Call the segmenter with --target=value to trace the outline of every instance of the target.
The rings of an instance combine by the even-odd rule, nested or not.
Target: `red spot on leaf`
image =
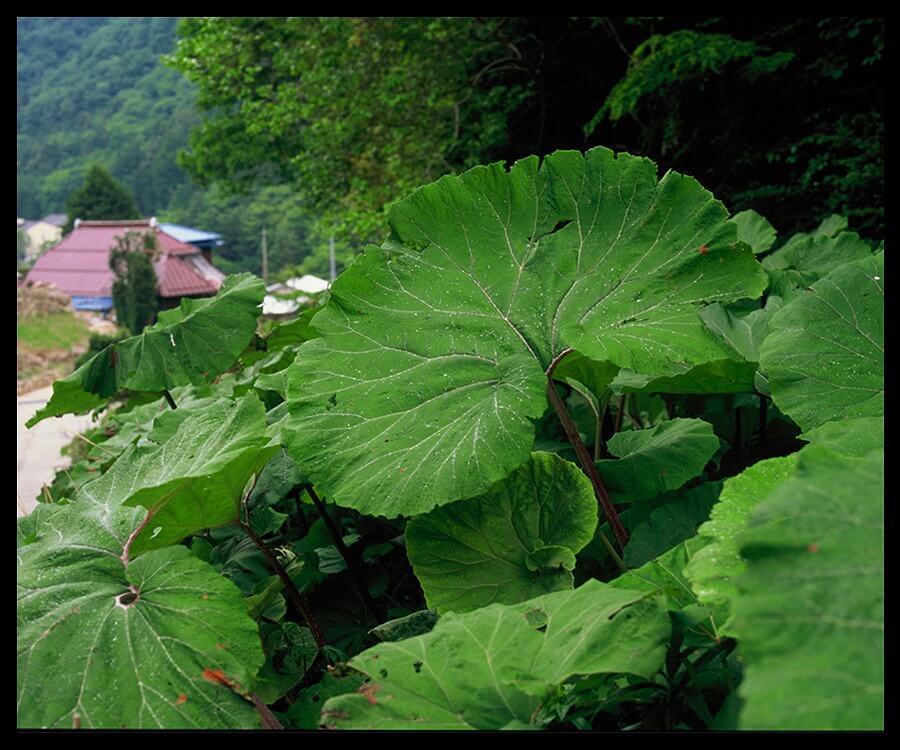
[[[209,599],[209,595],[207,593],[203,593],[200,598],[204,600],[208,600]]]
[[[175,702],[175,705],[181,705],[185,704],[188,700],[188,696],[185,693],[181,693],[178,697]]]
[[[204,668],[202,675],[203,678],[210,682],[222,685],[229,688],[233,688],[234,686],[231,680],[226,677],[222,669],[216,669]]]
[[[218,650],[224,650],[227,648],[224,644],[220,643],[216,643],[214,647]]]
[[[815,543],[813,543],[808,546],[808,552],[813,553],[815,553],[819,551],[819,545]]]
[[[381,686],[377,684],[368,684],[361,686],[358,690],[358,692],[365,697],[369,704],[373,706],[377,704],[377,700],[374,695],[380,690]]]
[[[706,244],[701,244],[698,251],[702,255],[706,255],[708,252],[708,248]]]
[[[407,469],[402,467],[399,469],[399,473],[405,473]]]

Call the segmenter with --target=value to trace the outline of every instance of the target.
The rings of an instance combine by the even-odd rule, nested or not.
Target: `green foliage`
[[[629,570],[610,583],[614,587],[663,595],[669,612],[680,612],[699,605],[699,600],[691,588],[685,574],[685,570],[693,558],[708,542],[698,537],[693,537],[680,543],[637,568]],[[704,618],[710,614],[706,609],[701,612]],[[717,637],[713,631],[713,638]]]
[[[612,90],[599,111],[584,129],[588,136],[606,119],[616,121],[626,116],[636,116],[647,98],[670,98],[674,89],[723,73],[736,63],[743,63],[740,73],[751,78],[776,71],[791,61],[794,53],[786,52],[771,54],[752,41],[742,41],[727,35],[700,32],[684,29],[665,35],[654,35],[642,42],[631,54],[627,74]],[[661,152],[665,153],[673,148],[682,134],[678,132],[679,118],[676,110],[658,126],[662,134]]]
[[[110,266],[115,274],[112,292],[117,321],[134,335],[139,335],[146,326],[153,323],[158,309],[157,280],[151,254],[155,248],[154,235],[148,234],[143,237],[134,232],[129,232],[123,237],[117,239],[117,245],[110,254]]]
[[[801,437],[805,440],[837,450],[847,455],[858,457],[864,457],[874,450],[884,447],[884,416],[843,419],[839,421],[830,421],[804,433]]]
[[[652,504],[640,504],[628,511],[628,522],[631,527],[630,539],[624,550],[624,562],[630,567],[639,567],[657,558],[680,543],[695,536],[701,523],[707,519],[720,493],[721,484],[717,482],[707,482],[699,486],[659,496]]]
[[[260,471],[279,448],[269,443],[262,405],[254,395],[249,394],[237,401],[217,401],[205,408],[176,410],[158,417],[147,439],[152,444],[128,447],[103,476],[81,488],[78,499],[104,505],[120,504],[144,506],[153,517],[153,524],[135,539],[133,546],[135,552],[168,546],[200,530],[235,522],[239,517],[239,506],[247,481]]]
[[[709,424],[701,420],[673,419],[651,428],[617,433],[607,444],[608,451],[617,458],[598,461],[597,467],[609,491],[624,501],[633,502],[648,500],[667,491],[677,489],[691,479],[700,475],[706,464],[719,449],[719,441]]]
[[[75,219],[90,220],[117,220],[142,218],[131,191],[120,183],[105,169],[97,164],[89,169],[81,187],[70,195],[66,202],[68,218],[62,233],[67,234],[72,230]]]
[[[746,569],[738,550],[738,535],[746,526],[751,514],[760,502],[775,489],[793,475],[797,462],[797,454],[785,457],[772,459],[758,463],[726,482],[708,522],[699,527],[699,537],[711,541],[698,551],[685,569],[685,573],[699,600],[710,605],[726,606],[737,590],[733,582],[734,578]]]
[[[736,210],[755,208],[779,225],[791,232],[835,212],[849,216],[855,229],[873,237],[884,232],[884,92],[882,79],[884,19],[875,17],[830,17],[754,20],[743,17],[712,17],[701,19],[671,17],[662,19],[627,19],[608,23],[615,37],[628,30],[628,65],[617,82],[599,95],[602,105],[584,129],[604,142],[615,141],[698,177]]]
[[[191,135],[191,145],[179,161],[202,183],[218,181],[240,190],[261,179],[289,180],[304,202],[316,212],[323,236],[333,233],[362,240],[379,239],[383,208],[399,196],[456,168],[480,162],[482,155],[507,137],[507,116],[527,93],[528,84],[507,85],[501,73],[517,65],[516,51],[510,49],[510,31],[500,18],[251,18],[189,18],[181,23],[176,51],[167,60],[198,86],[197,104],[209,115]]]
[[[762,307],[755,303],[726,305],[715,303],[706,307],[700,312],[700,316],[707,328],[718,337],[745,361],[756,363],[760,360],[759,346],[768,334],[770,322],[773,315],[782,305],[782,297],[770,296]]]
[[[80,186],[91,165],[101,165],[134,193],[137,204],[150,216],[168,204],[179,188],[187,187],[187,176],[175,164],[176,151],[186,144],[188,130],[198,119],[193,110],[192,85],[159,63],[159,56],[173,49],[176,18],[132,18],[18,17],[17,28],[17,215],[35,218],[62,209],[68,196]],[[125,214],[105,217],[77,214],[80,218],[129,218]]]
[[[841,265],[776,313],[770,324],[771,332],[761,346],[760,365],[765,372],[776,404],[802,428],[809,430],[832,420],[856,417],[874,417],[884,413],[883,369],[884,365],[884,253],[876,255]]]
[[[121,558],[129,536],[144,514],[133,509],[79,504],[67,507],[44,506],[19,523],[18,575],[18,682],[19,726],[36,728],[254,728],[259,723],[251,704],[240,695],[251,688],[254,674],[263,659],[254,623],[242,611],[238,590],[181,546],[168,547],[131,560]],[[202,675],[216,671],[236,686],[234,690]]]
[[[741,556],[747,560],[746,572],[735,581],[739,592],[734,598],[734,627],[748,669],[739,693],[744,702],[740,718],[741,728],[830,729],[882,729],[884,724],[884,453],[878,450],[863,458],[848,458],[824,449],[811,447],[800,453],[795,476],[782,484],[756,509],[745,532],[739,538]]]
[[[50,405],[35,417],[105,407],[31,515],[17,522],[18,645],[17,720],[19,727],[251,728],[280,721],[286,728],[640,730],[881,728],[883,724],[883,259],[835,216],[775,249],[773,228],[753,214],[736,221],[696,181],[671,172],[658,181],[652,162],[599,149],[471,170],[417,191],[390,209],[391,237],[353,262],[319,303],[288,323],[256,327],[264,284],[248,276],[230,277],[214,300],[187,300],[141,335],[111,343],[56,387]],[[786,301],[773,290],[788,277]]]
[[[99,406],[122,389],[161,392],[178,386],[208,382],[232,366],[254,333],[260,304],[264,295],[264,286],[260,280],[248,275],[228,277],[215,298],[203,299],[182,298],[180,307],[161,313],[157,324],[147,329],[141,334],[109,346],[64,379],[54,384],[52,399],[28,421],[29,427],[48,417],[68,413],[82,413]]]
[[[263,218],[270,231],[271,269],[327,274],[327,240],[334,233],[341,267],[349,263],[365,238],[380,242],[384,208],[414,187],[477,164],[609,142],[696,177],[734,210],[756,208],[788,234],[838,211],[866,238],[883,234],[884,20],[876,17],[672,17],[286,18],[210,18],[185,20],[177,51],[174,18],[17,18],[17,215],[35,218],[61,208],[93,164],[101,164],[133,191],[144,214],[222,232],[227,244],[216,252],[225,272],[260,271],[259,239]],[[193,175],[226,188],[247,187],[242,197],[196,188],[174,157],[183,149]],[[634,115],[605,120],[587,140],[583,128],[605,104],[633,108]],[[161,55],[171,56],[184,75],[160,63]]]
[[[597,148],[584,155],[560,151],[539,163],[535,157],[517,163],[509,172],[497,165],[438,181],[392,206],[392,238],[381,248],[370,247],[332,287],[329,303],[312,321],[322,337],[307,343],[291,372],[289,444],[293,456],[337,502],[382,515],[413,514],[482,492],[528,459],[533,438],[533,421],[546,410],[546,370],[556,357],[573,348],[591,359],[662,376],[674,366],[690,366],[729,356],[705,329],[696,313],[699,303],[758,295],[764,286],[762,274],[749,249],[736,245],[736,229],[719,203],[692,179],[670,172],[658,182],[653,162]],[[333,459],[337,455],[357,470],[345,473]]]
[[[819,279],[842,264],[871,256],[871,247],[854,233],[842,231],[833,235],[818,231],[811,234],[799,233],[793,236],[781,247],[762,261],[770,279],[770,293],[786,300],[793,299]]]
[[[482,496],[460,501],[415,518],[407,525],[406,538],[409,559],[424,589],[428,606],[439,611],[467,611],[495,603],[514,604],[544,593],[572,587],[575,556],[592,538],[596,523],[597,505],[588,479],[572,464],[551,454],[534,452],[528,462]]]
[[[429,634],[396,643],[383,643],[357,656],[349,664],[371,679],[357,694],[330,699],[323,710],[323,718],[330,727],[365,729],[493,729],[534,727],[537,710],[552,688],[573,677],[609,673],[625,673],[649,677],[662,662],[669,629],[668,617],[656,597],[610,588],[594,580],[573,591],[551,593],[514,606],[494,604],[466,614],[443,616]],[[631,645],[622,649],[624,639]]]
[[[767,219],[755,211],[747,210],[734,215],[733,220],[738,226],[738,238],[750,245],[755,255],[765,253],[775,244],[777,232]]]

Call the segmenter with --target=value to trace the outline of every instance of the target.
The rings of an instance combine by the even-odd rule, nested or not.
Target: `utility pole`
[[[330,281],[334,282],[336,275],[335,243],[334,236],[332,235],[329,240],[329,250],[330,272]]]
[[[262,276],[265,284],[268,285],[268,273],[267,250],[267,231],[265,227],[262,230]]]

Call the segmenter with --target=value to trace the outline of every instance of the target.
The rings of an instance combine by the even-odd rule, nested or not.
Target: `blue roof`
[[[74,296],[71,298],[73,307],[77,310],[100,311],[108,311],[112,309],[113,305],[113,301],[112,297],[94,297]]]
[[[180,241],[193,245],[202,249],[216,247],[223,245],[224,243],[220,234],[169,223],[160,223],[160,229],[171,236]]]

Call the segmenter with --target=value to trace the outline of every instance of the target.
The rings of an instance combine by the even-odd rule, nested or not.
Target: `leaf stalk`
[[[303,618],[320,650],[324,649],[327,644],[320,628],[312,612],[305,599],[290,576],[265,543],[252,529],[248,524],[238,519],[237,523],[254,543],[266,559],[272,569],[283,583],[293,604]]]
[[[564,350],[554,358],[546,372],[548,380],[547,387],[548,398],[562,424],[565,433],[570,443],[573,447],[582,469],[592,483],[595,495],[603,511],[607,518],[619,544],[623,549],[628,541],[628,533],[621,521],[604,485],[597,469],[565,405],[557,392],[552,378],[553,372],[561,360],[574,350],[570,348]]]

